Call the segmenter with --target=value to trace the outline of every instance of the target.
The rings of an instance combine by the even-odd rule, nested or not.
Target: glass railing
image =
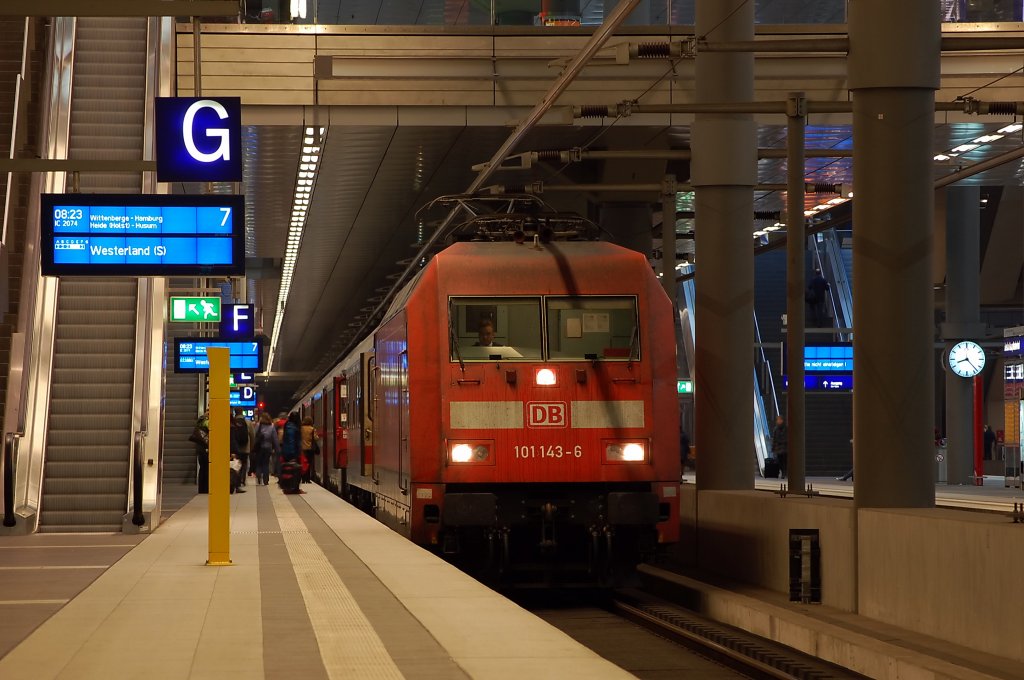
[[[600,25],[617,4],[616,0],[398,0],[243,0],[243,12],[239,19],[242,23],[346,25],[591,27]],[[760,24],[779,25],[797,25],[845,24],[848,0],[755,0],[755,21]],[[940,5],[944,22],[992,23],[1021,22],[1023,10],[1021,0],[936,0]],[[696,0],[642,0],[625,23],[635,26],[694,26]]]

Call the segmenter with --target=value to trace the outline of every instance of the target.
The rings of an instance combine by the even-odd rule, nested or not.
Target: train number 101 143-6
[[[582,445],[577,445],[570,447],[564,447],[560,445],[515,445],[514,450],[515,458],[520,459],[547,458],[561,458],[570,457],[581,458],[583,454]]]

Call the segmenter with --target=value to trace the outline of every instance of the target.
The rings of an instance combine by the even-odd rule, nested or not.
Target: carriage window
[[[542,339],[540,299],[535,297],[505,298],[464,297],[450,299],[450,331],[451,360],[477,361],[506,360],[536,360],[541,358]]]
[[[588,296],[584,297],[550,297],[546,299],[549,352],[549,359],[595,359],[615,361],[639,360],[639,343],[636,298],[631,296]]]

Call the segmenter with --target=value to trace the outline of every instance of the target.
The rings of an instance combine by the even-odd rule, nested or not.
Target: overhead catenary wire
[[[516,146],[554,104],[568,86],[635,8],[641,0],[622,0],[596,31],[572,61],[561,73],[538,103],[510,135],[472,182],[465,193],[471,194],[479,190]],[[338,358],[345,356],[365,334],[373,323],[387,308],[397,293],[417,270],[418,271],[435,245],[450,233],[458,209],[453,209],[423,245],[395,282],[391,290],[375,308],[354,335],[355,339],[346,343]],[[320,381],[325,375],[321,375],[313,383]]]

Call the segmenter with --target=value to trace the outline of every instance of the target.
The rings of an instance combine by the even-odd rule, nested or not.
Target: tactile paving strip
[[[324,666],[330,678],[403,679],[402,675],[371,624],[364,615],[351,594],[286,497],[280,492],[272,490],[270,495],[308,614],[316,636]]]

